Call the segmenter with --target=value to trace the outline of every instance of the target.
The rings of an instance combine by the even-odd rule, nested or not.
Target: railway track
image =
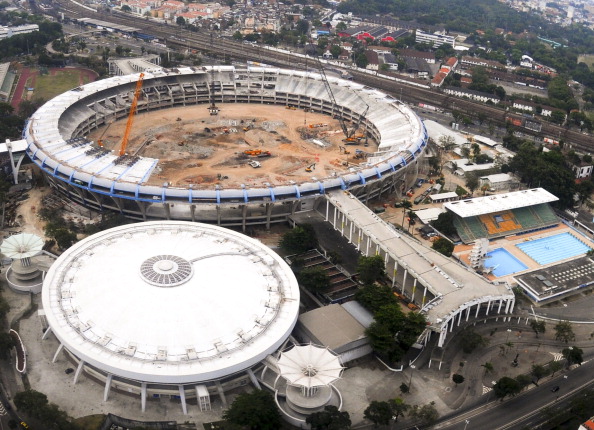
[[[166,41],[166,45],[198,50],[220,56],[226,56],[247,61],[259,61],[270,65],[304,70],[316,67],[314,62],[286,52],[280,52],[216,37],[210,32],[192,32],[173,26],[154,22],[117,11],[106,12],[98,11],[92,15],[101,20],[141,28],[144,33],[149,34]],[[371,75],[360,71],[349,69],[349,72],[357,82],[379,89],[396,98],[415,103],[425,103],[448,110],[454,109],[474,118],[481,113],[496,125],[502,126],[506,124],[506,110],[494,106],[452,97],[437,90],[407,85],[379,76]],[[542,138],[547,137],[557,140],[563,140],[579,151],[594,152],[594,137],[547,122],[542,122],[542,130],[537,132],[522,128],[522,132]],[[55,3],[68,18],[80,18],[90,16],[90,10],[67,0],[60,0]]]

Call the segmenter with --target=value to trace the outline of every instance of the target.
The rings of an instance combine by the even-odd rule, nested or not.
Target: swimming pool
[[[540,265],[544,265],[573,257],[585,253],[591,249],[591,248],[568,232],[556,235],[534,240],[518,244],[516,246]]]
[[[506,250],[502,248],[499,248],[487,253],[487,258],[485,261],[484,266],[487,268],[494,267],[492,273],[497,277],[505,276],[514,273],[522,271],[527,269],[527,266],[525,265],[519,260]]]

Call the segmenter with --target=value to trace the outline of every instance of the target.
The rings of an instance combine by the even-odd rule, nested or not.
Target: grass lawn
[[[91,415],[79,418],[74,421],[78,426],[81,430],[99,430],[102,424],[105,420],[106,416],[102,414],[94,414],[96,415]]]
[[[56,96],[79,86],[80,72],[79,70],[74,70],[64,69],[62,70],[58,70],[54,76],[48,75],[37,75],[36,80],[34,94],[34,98],[41,98],[47,101]]]
[[[583,62],[587,64],[591,70],[594,65],[594,55],[588,54],[584,55],[580,55],[578,58],[578,63]]]

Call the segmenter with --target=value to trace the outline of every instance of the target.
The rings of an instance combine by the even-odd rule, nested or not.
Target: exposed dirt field
[[[358,145],[345,145],[342,141],[344,137],[338,120],[325,115],[289,109],[281,106],[231,103],[218,105],[220,112],[217,116],[210,116],[205,105],[168,109],[139,114],[134,120],[130,140],[126,150],[128,154],[161,159],[147,184],[160,185],[167,181],[172,186],[184,187],[191,184],[211,187],[217,183],[227,187],[243,184],[254,186],[270,183],[279,184],[304,181],[315,177],[319,179],[347,171],[348,167],[364,162],[365,158],[355,158],[356,149],[370,153],[377,149],[377,144],[370,141],[367,148],[363,139]],[[105,148],[118,150],[126,125],[126,119],[112,124],[103,137]],[[271,156],[263,157],[246,155],[244,151],[269,151]],[[88,135],[91,140],[97,141],[105,127]],[[257,161],[262,166],[256,168],[249,165],[249,161]],[[351,153],[346,155],[341,147]],[[354,125],[346,123],[350,130]],[[310,165],[311,173],[305,170]],[[361,129],[356,134],[363,134]],[[325,126],[312,127],[321,124]]]

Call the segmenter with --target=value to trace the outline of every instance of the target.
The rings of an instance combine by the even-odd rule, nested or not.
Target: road
[[[571,397],[581,390],[593,385],[592,372],[594,372],[594,359],[589,361],[564,375],[559,375],[552,380],[548,377],[542,380],[540,386],[531,389],[523,394],[502,402],[494,402],[464,413],[460,413],[453,418],[431,427],[436,430],[464,430],[483,429],[500,430],[534,428],[546,421],[546,417],[541,413],[544,409],[553,406],[559,406],[570,401]],[[550,391],[554,386],[559,386],[560,390],[554,393]],[[493,396],[492,392],[489,396]]]

